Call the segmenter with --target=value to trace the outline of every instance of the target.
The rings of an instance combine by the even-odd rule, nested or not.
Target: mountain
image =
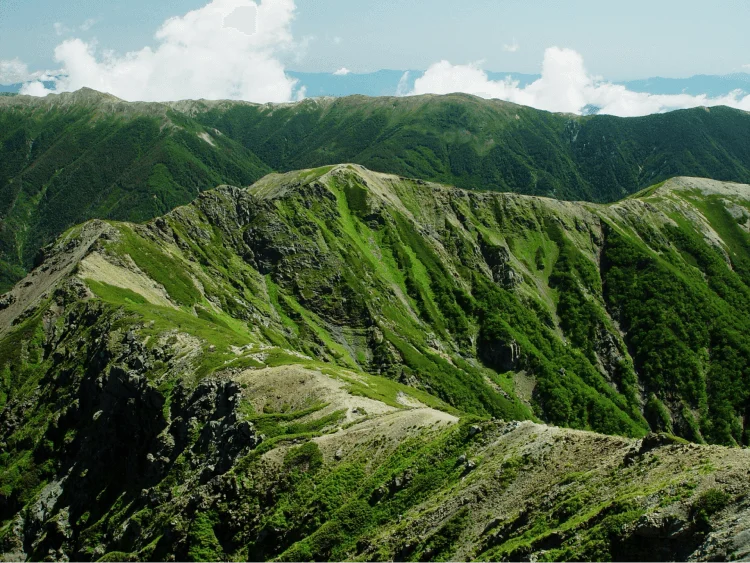
[[[0,544],[5,557],[98,560],[176,559],[181,560],[591,559],[712,560],[744,557],[750,552],[747,487],[748,450],[695,444],[748,445],[750,293],[750,186],[689,178],[674,179],[614,204],[574,203],[523,195],[469,191],[370,171],[356,164],[268,175],[248,189],[226,186],[202,193],[193,203],[143,225],[95,220],[70,229],[43,251],[37,269],[0,300],[0,460]]]
[[[37,250],[74,225],[91,218],[139,221],[151,219],[195,198],[199,192],[221,184],[249,185],[271,170],[284,171],[322,166],[337,162],[356,162],[374,170],[457,185],[462,188],[518,192],[573,200],[614,201],[672,176],[699,176],[728,181],[750,182],[750,114],[726,108],[697,109],[635,119],[552,114],[499,101],[490,101],[464,95],[379,98],[358,97],[315,99],[294,104],[262,105],[234,102],[183,101],[166,104],[127,103],[108,95],[84,89],[77,93],[37,98],[22,96],[0,97],[0,288],[7,289],[33,265]]]
[[[727,108],[702,108],[628,119],[605,116],[577,116],[545,112],[505,102],[457,94],[444,96],[422,96],[402,98],[373,98],[358,97],[317,99],[281,106],[258,105],[228,102],[190,102],[177,106],[205,126],[215,128],[248,148],[276,171],[313,167],[343,161],[360,163],[370,169],[448,183],[469,189],[485,189],[547,196],[564,199],[606,202],[616,200],[665,179],[681,175],[750,182],[750,144],[747,137],[750,114]]]
[[[298,87],[305,87],[305,96],[310,97],[340,97],[356,95],[362,95],[371,97],[405,95],[414,90],[415,81],[425,73],[421,70],[380,70],[372,73],[317,73],[293,71],[288,71],[287,74],[298,81]],[[498,72],[487,72],[488,78],[492,80],[501,81],[508,79],[518,82],[519,87],[524,87],[538,79],[540,75]]]
[[[32,263],[38,250],[73,225],[94,217],[136,221],[147,220],[193,200],[199,191],[223,183],[250,184],[271,170],[245,148],[216,132],[205,128],[159,104],[127,104],[116,98],[89,90],[41,99],[22,96],[0,97],[0,286],[4,289],[17,280]]]
[[[377,96],[392,96],[413,91],[415,81],[424,74],[424,70],[381,70],[373,73],[352,73],[342,74],[289,71],[288,74],[299,81],[299,86],[305,87],[307,96],[312,97],[332,96],[337,97],[354,95]],[[631,91],[656,95],[672,95],[683,94],[719,97],[726,96],[737,90],[747,93],[750,92],[750,73],[734,73],[727,75],[697,75],[686,78],[669,78],[657,77],[615,82]],[[495,72],[487,71],[487,78],[494,81],[503,81],[507,79],[517,82],[519,87],[523,88],[542,77],[538,74],[527,74],[511,72]]]
[[[317,73],[291,71],[287,74],[298,81],[298,87],[305,87],[305,96],[310,97],[338,97],[354,95],[376,96],[393,96],[398,94],[400,85],[403,93],[407,93],[413,89],[414,81],[424,72],[420,71],[387,70],[380,70],[372,73],[349,73],[345,74]]]
[[[424,74],[424,70],[384,70],[366,73],[348,72],[344,74],[294,71],[287,71],[287,75],[299,81],[299,87],[304,87],[306,96],[313,97],[362,95],[369,96],[392,96],[413,91],[415,81]],[[750,93],[750,73],[734,73],[727,75],[697,75],[686,78],[671,78],[655,77],[616,82],[632,91],[660,95],[690,94],[717,97],[725,96],[737,90]],[[538,74],[529,74],[510,72],[486,71],[489,80],[502,81],[510,78],[523,88],[542,77]],[[0,92],[19,93],[23,84],[0,85]],[[48,82],[44,85],[50,89],[54,88],[54,83]]]
[[[722,97],[738,90],[746,93],[750,92],[750,73],[734,73],[721,76],[711,75],[698,75],[683,79],[654,77],[647,79],[629,81],[623,83],[629,90],[657,95],[675,95],[679,94],[700,95],[705,95],[709,97]]]

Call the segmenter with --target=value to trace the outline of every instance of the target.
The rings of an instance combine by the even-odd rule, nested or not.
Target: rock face
[[[488,345],[483,349],[482,358],[486,363],[501,372],[505,372],[518,370],[521,358],[521,350],[519,344],[511,338],[508,342],[496,341]]]
[[[740,558],[745,551],[747,450],[697,445],[661,432],[672,419],[674,430],[695,441],[742,444],[745,404],[717,394],[723,381],[744,390],[742,349],[725,327],[742,327],[745,309],[736,293],[733,310],[691,263],[681,262],[687,247],[706,263],[705,276],[721,275],[726,283],[745,283],[729,266],[743,262],[724,248],[713,251],[703,236],[719,236],[694,216],[701,211],[689,202],[699,190],[744,202],[742,191],[725,185],[686,182],[691,197],[683,200],[681,184],[659,188],[658,199],[632,199],[606,208],[501,194],[477,194],[343,166],[271,176],[247,190],[225,187],[203,194],[196,203],[143,226],[92,222],[71,231],[45,250],[39,268],[4,297],[0,312],[0,552],[4,557],[36,560],[645,560]],[[660,318],[706,328],[675,347],[669,338],[656,341],[663,350],[645,347],[665,329]],[[660,284],[681,298],[676,304],[665,289],[663,312],[652,317],[638,289]],[[675,365],[653,377],[654,357],[666,363],[681,353],[697,372]],[[680,208],[698,229],[675,232],[671,217]],[[720,338],[725,354],[706,353],[702,336]],[[642,317],[661,330],[647,334],[638,323]],[[704,395],[717,400],[701,410],[694,403]],[[693,279],[695,285],[669,286],[670,280]],[[678,307],[697,298],[699,311]]]
[[[490,269],[494,281],[504,288],[511,290],[519,286],[522,282],[520,275],[511,267],[511,255],[507,248],[503,247],[493,246],[482,239],[481,250],[486,262]]]
[[[192,389],[179,380],[167,396],[148,381],[154,362],[174,359],[175,349],[149,350],[132,330],[124,333],[112,328],[120,319],[120,313],[108,311],[95,301],[75,306],[66,317],[62,331],[48,334],[52,363],[47,386],[36,396],[37,409],[46,404],[59,405],[33,454],[40,464],[46,458],[57,467],[53,481],[41,490],[31,510],[25,512],[16,530],[6,541],[18,538],[20,548],[34,559],[53,558],[88,559],[98,552],[80,552],[76,542],[81,526],[96,505],[118,490],[144,508],[169,501],[169,492],[156,492],[153,487],[161,483],[177,464],[183,463],[201,484],[229,471],[240,457],[255,448],[262,440],[251,423],[240,414],[240,387],[232,381],[204,380]],[[29,414],[31,405],[10,399],[0,418],[4,436],[12,438]],[[2,519],[20,510],[22,499],[12,495],[3,498]],[[117,532],[110,541],[121,541]],[[76,342],[83,344],[73,349],[70,345]]]

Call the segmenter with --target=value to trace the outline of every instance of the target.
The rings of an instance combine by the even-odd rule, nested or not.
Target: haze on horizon
[[[336,75],[390,68],[415,68],[427,70],[398,91],[399,95],[464,92],[488,98],[499,98],[550,111],[581,113],[592,106],[602,113],[625,116],[642,115],[689,107],[723,105],[750,110],[750,96],[739,91],[713,98],[705,94],[657,95],[633,91],[607,81],[658,75],[667,77],[744,72],[750,66],[750,38],[739,23],[750,17],[750,3],[731,0],[718,0],[709,11],[696,1],[606,3],[584,0],[566,3],[543,0],[535,2],[477,0],[461,5],[440,0],[358,2],[335,0],[167,0],[154,6],[138,0],[125,7],[121,2],[84,0],[54,3],[49,0],[4,0],[0,8],[0,84],[25,83],[22,92],[35,95],[74,90],[86,86],[129,100],[168,100],[190,98],[226,98],[262,102],[282,102],[303,99],[308,93],[289,71],[324,71]],[[530,84],[490,78],[486,69],[541,74],[541,78]]]

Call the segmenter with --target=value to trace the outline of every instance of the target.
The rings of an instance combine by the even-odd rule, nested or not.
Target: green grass
[[[130,227],[122,225],[119,231],[121,239],[113,246],[112,250],[121,255],[126,255],[133,259],[137,266],[151,278],[162,285],[173,300],[183,306],[191,306],[199,302],[202,297],[194,282],[186,273],[186,268],[180,261],[161,249],[155,244],[141,236],[137,236]]]

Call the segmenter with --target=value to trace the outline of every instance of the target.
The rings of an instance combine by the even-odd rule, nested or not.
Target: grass
[[[139,268],[146,273],[149,277],[162,285],[173,300],[179,304],[188,307],[199,303],[202,297],[194,282],[189,276],[185,265],[150,241],[141,236],[137,236],[130,227],[121,224],[120,233],[121,239],[114,245],[112,250],[118,254],[130,256]]]

